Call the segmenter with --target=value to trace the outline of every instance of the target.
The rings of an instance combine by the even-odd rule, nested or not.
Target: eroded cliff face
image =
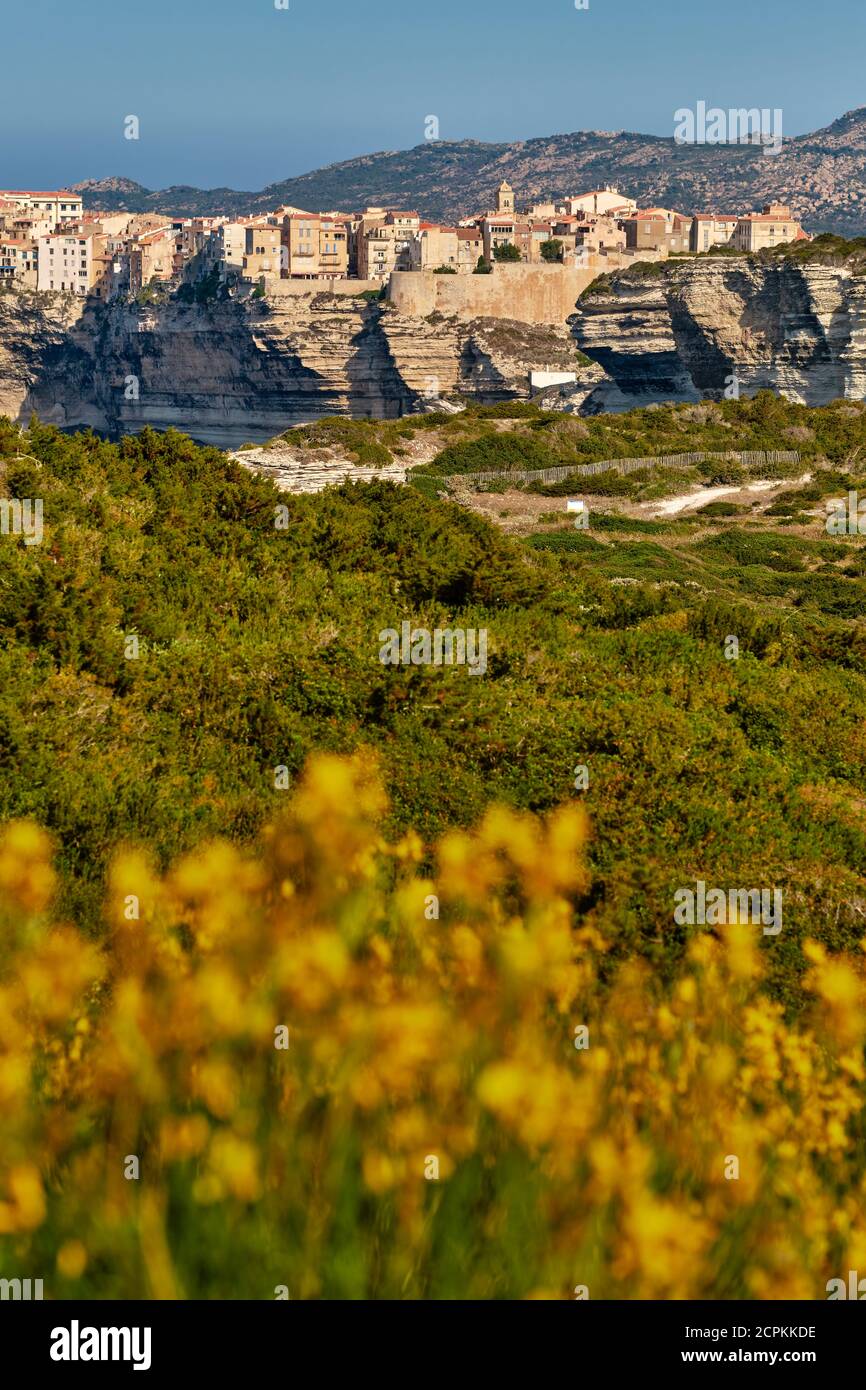
[[[581,299],[568,327],[531,325],[504,319],[409,317],[388,304],[328,292],[194,304],[87,306],[56,294],[0,293],[0,413],[25,421],[32,412],[67,429],[87,425],[109,435],[172,426],[227,449],[268,439],[292,425],[330,414],[392,418],[458,395],[489,403],[528,396],[531,370],[574,371],[579,348],[594,364],[578,369],[578,385],[543,403],[579,413],[626,409],[656,401],[694,401],[724,392],[735,375],[741,394],[768,387],[806,404],[866,396],[866,281],[841,268],[718,257],[615,275],[609,288]]]
[[[72,337],[84,313],[84,305],[79,301],[60,295],[43,296],[27,292],[8,292],[0,294],[0,413],[14,419],[26,419],[33,386],[37,380],[43,383],[47,394],[53,381],[62,395],[64,388],[59,384],[62,377],[78,380],[84,373],[88,361],[82,360]]]
[[[804,404],[819,405],[839,397],[862,399],[866,393],[866,281],[841,268],[783,262],[772,264],[721,257],[698,261],[670,262],[638,277],[632,272],[614,276],[609,290],[584,296],[570,321],[578,347],[604,368],[606,377],[584,405],[583,410],[623,410],[654,401],[694,401],[724,392],[735,375],[743,395],[768,387]]]
[[[88,426],[112,435],[142,429],[176,427],[203,441],[228,448],[269,438],[293,424],[332,414],[389,418],[416,410],[440,397],[459,393],[487,403],[528,395],[530,370],[575,370],[576,348],[565,325],[547,328],[500,320],[417,319],[399,315],[391,306],[350,296],[317,292],[285,298],[230,300],[209,305],[83,305],[57,295],[14,293],[0,296],[0,412],[21,420],[33,413],[64,428]],[[600,377],[598,368],[584,369],[587,392]]]

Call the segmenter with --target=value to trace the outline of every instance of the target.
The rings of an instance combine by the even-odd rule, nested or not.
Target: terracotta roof
[[[92,231],[81,231],[78,230],[70,232],[63,232],[46,234],[42,239],[53,240],[72,240],[76,241],[80,240],[91,239],[97,234]]]

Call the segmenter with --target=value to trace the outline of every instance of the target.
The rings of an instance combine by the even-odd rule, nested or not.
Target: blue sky
[[[671,135],[674,110],[704,100],[711,105],[783,108],[785,135],[816,129],[866,101],[866,0],[660,0],[590,0],[589,11],[577,11],[573,0],[288,0],[289,9],[277,10],[275,0],[150,0],[140,5],[114,0],[39,0],[39,5],[7,7],[2,24],[0,186],[56,186],[86,178],[122,174],[155,188],[181,183],[251,189],[359,154],[419,144],[427,115],[437,115],[442,139],[512,140],[585,129],[624,129]],[[140,140],[124,140],[124,117],[139,116]]]

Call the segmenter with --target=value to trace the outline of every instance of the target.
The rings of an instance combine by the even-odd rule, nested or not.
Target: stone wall
[[[597,269],[581,269],[552,265],[496,264],[489,275],[444,275],[429,271],[391,273],[388,298],[402,315],[425,318],[436,311],[446,317],[468,318],[485,317],[506,319],[532,324],[563,324],[574,313],[578,297],[601,272]]]
[[[321,294],[331,294],[348,297],[356,297],[365,292],[372,291],[379,292],[383,286],[380,280],[339,279],[327,280],[284,279],[272,276],[263,276],[266,294],[269,299],[284,297],[310,297]]]

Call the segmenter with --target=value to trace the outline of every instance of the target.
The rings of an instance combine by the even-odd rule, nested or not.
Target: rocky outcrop
[[[609,283],[584,295],[570,321],[578,347],[604,369],[606,378],[585,403],[584,410],[622,410],[653,401],[694,401],[733,389],[733,377],[744,395],[768,387],[804,404],[818,405],[840,397],[862,399],[866,393],[866,280],[843,268],[786,261],[767,263],[736,257],[655,264],[613,276]]]
[[[335,457],[321,459],[281,441],[275,441],[260,449],[247,449],[234,452],[231,456],[252,473],[269,478],[283,491],[295,493],[315,493],[347,481],[354,482],[384,481],[399,484],[406,483],[408,469],[406,465],[392,463],[376,467],[363,467]]]
[[[177,427],[203,441],[229,448],[269,438],[295,424],[334,414],[388,418],[419,410],[435,398],[459,394],[487,403],[529,395],[529,371],[574,368],[578,359],[572,337],[565,326],[540,327],[496,319],[457,320],[433,314],[424,319],[401,316],[392,306],[358,296],[314,291],[307,295],[235,299],[202,305],[180,303],[87,305],[56,295],[17,293],[0,295],[0,413],[25,420],[32,412],[66,429],[86,425],[112,436],[141,429]]]

